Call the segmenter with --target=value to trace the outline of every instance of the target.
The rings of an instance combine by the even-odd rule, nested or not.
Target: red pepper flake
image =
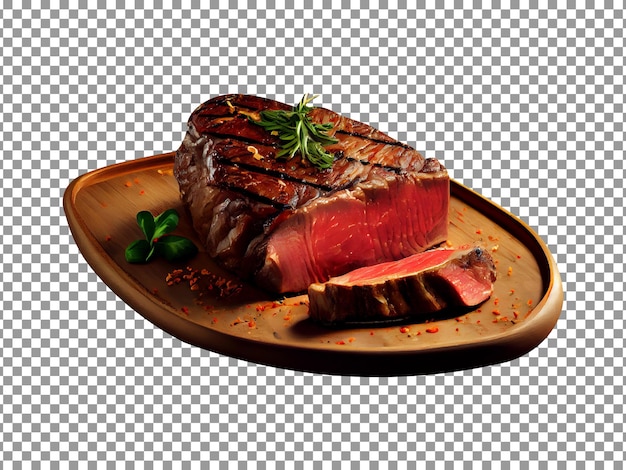
[[[139,195],[144,195],[145,194],[145,190],[142,189],[139,193]]]
[[[476,322],[477,324],[481,324],[479,323],[482,321],[478,320]]]
[[[348,342],[351,343],[355,341],[355,338],[354,337],[350,337],[349,339],[348,337]]]
[[[374,335],[374,331],[372,330],[369,332],[370,336],[373,336]]]
[[[533,304],[533,300],[531,299],[530,298],[527,302],[527,305],[531,306]]]
[[[516,255],[517,260],[518,259],[521,259],[521,256],[520,255]]]
[[[500,315],[501,312],[497,309],[494,309],[492,312],[492,314],[496,315]]]
[[[125,187],[130,187],[132,186],[132,182],[128,181],[127,180],[124,184]]]
[[[341,340],[340,340],[335,343],[338,345],[344,345],[346,344],[345,341]]]
[[[491,235],[489,235],[488,238],[491,241],[497,241],[498,239],[498,237],[495,237]]]
[[[463,320],[462,318],[458,317],[455,318],[456,322],[462,322]]]
[[[261,312],[265,310],[266,307],[260,304],[257,304],[255,308],[257,312],[258,311]]]
[[[515,289],[510,289],[510,295],[513,295],[515,293]]]
[[[107,242],[112,240],[112,239],[111,235],[106,235],[105,239]]]
[[[135,178],[134,181],[135,184],[139,184],[140,182],[138,178]]]
[[[400,330],[400,332],[404,334],[404,333],[408,333],[410,331],[409,327],[401,327]]]
[[[419,331],[415,334],[418,336],[421,335],[421,331]]]
[[[482,234],[482,230],[481,229],[477,229],[476,232],[476,234]]]
[[[253,328],[256,327],[256,323],[254,319],[253,319],[248,322],[248,326],[249,328]]]
[[[457,333],[459,330],[458,326],[456,329]]]
[[[519,314],[519,313],[518,311],[514,311],[513,314],[515,318],[518,318]]]
[[[437,333],[439,330],[439,328],[435,326],[433,327],[431,327],[427,329],[426,328],[426,332],[431,333]]]
[[[494,305],[498,306],[497,305],[499,304],[499,300],[500,299],[496,298],[494,300]]]
[[[212,323],[214,324],[218,323],[218,319],[217,317],[213,317],[212,319]]]
[[[155,295],[159,294],[158,293],[158,289],[157,288],[153,288],[152,290],[152,294]]]
[[[190,314],[189,313],[189,311],[188,307],[184,306],[181,309],[182,312],[186,315]]]

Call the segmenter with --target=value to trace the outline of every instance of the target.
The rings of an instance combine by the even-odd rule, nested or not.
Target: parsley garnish
[[[298,104],[292,111],[276,110],[265,110],[260,112],[261,121],[251,120],[256,124],[261,126],[274,135],[278,135],[283,142],[282,149],[277,153],[276,158],[292,159],[299,151],[303,158],[308,160],[319,169],[326,169],[332,166],[334,156],[325,150],[323,146],[335,143],[339,141],[326,133],[333,128],[332,123],[319,124],[311,122],[309,114],[313,107],[306,106],[318,96],[305,94]]]

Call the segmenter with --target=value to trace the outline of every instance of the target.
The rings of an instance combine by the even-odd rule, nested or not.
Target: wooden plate
[[[71,183],[64,195],[64,209],[74,238],[85,259],[108,286],[129,305],[152,323],[185,342],[223,354],[259,363],[298,370],[345,375],[407,375],[456,370],[509,361],[526,353],[542,342],[555,325],[563,304],[562,284],[555,262],[542,240],[521,220],[454,180],[451,185],[450,232],[448,243],[454,246],[477,243],[490,250],[498,265],[498,278],[492,298],[475,310],[454,312],[422,323],[377,324],[335,328],[323,327],[311,321],[307,316],[306,296],[277,298],[249,285],[240,285],[237,279],[217,267],[203,251],[185,265],[175,265],[156,259],[145,265],[131,265],[124,260],[124,249],[131,241],[143,237],[135,221],[136,212],[148,210],[155,214],[169,208],[177,208],[182,218],[176,233],[189,237],[200,246],[179,196],[178,185],[172,173],[174,153],[169,153],[114,165],[82,175]],[[183,271],[178,275],[167,277],[177,269]]]

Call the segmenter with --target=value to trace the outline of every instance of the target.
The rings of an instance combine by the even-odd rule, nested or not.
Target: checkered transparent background
[[[473,463],[510,468],[590,468],[584,462],[620,469],[624,460],[624,2],[539,1],[443,2],[445,9],[429,10],[423,0],[414,8],[403,2],[306,1],[304,10],[294,10],[281,1],[217,2],[116,2],[43,2],[33,0],[19,6],[6,1],[0,11],[2,51],[2,284],[0,461],[4,469],[30,463],[77,468],[80,461],[108,468],[138,468],[171,462],[232,464],[233,468],[257,467],[356,468],[420,467],[447,468]],[[191,347],[155,328],[123,303],[98,279],[74,245],[62,209],[62,191],[80,174],[118,162],[172,150],[181,142],[187,117],[200,102],[226,92],[247,92],[294,103],[304,92],[320,93],[319,103],[376,126],[445,163],[453,176],[526,220],[547,242],[561,270],[567,298],[556,328],[538,348],[513,362],[461,372],[402,378],[369,378],[314,375],[252,364]]]

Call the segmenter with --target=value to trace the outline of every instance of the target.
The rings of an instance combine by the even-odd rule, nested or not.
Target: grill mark
[[[253,165],[242,162],[234,162],[222,156],[217,156],[216,160],[221,164],[239,168],[255,173],[263,174],[276,177],[286,181],[297,183],[320,190],[328,192],[341,190],[353,185],[354,184],[351,180],[349,184],[337,186],[335,187],[323,184],[320,184],[295,177],[277,170]],[[352,159],[347,160],[356,161]]]
[[[245,196],[258,202],[266,204],[276,209],[280,212],[292,208],[290,205],[286,204],[279,203],[269,198],[267,198],[256,193],[249,191],[244,188],[226,183],[218,183],[214,186],[224,189],[228,190],[232,192],[241,194]]]
[[[354,137],[358,137],[369,141],[386,145],[395,146],[401,147],[407,149],[412,149],[410,146],[404,143],[394,140],[390,142],[380,139],[376,139],[366,135],[361,134],[354,132],[350,132],[342,129],[338,129],[334,134],[342,134]]]

